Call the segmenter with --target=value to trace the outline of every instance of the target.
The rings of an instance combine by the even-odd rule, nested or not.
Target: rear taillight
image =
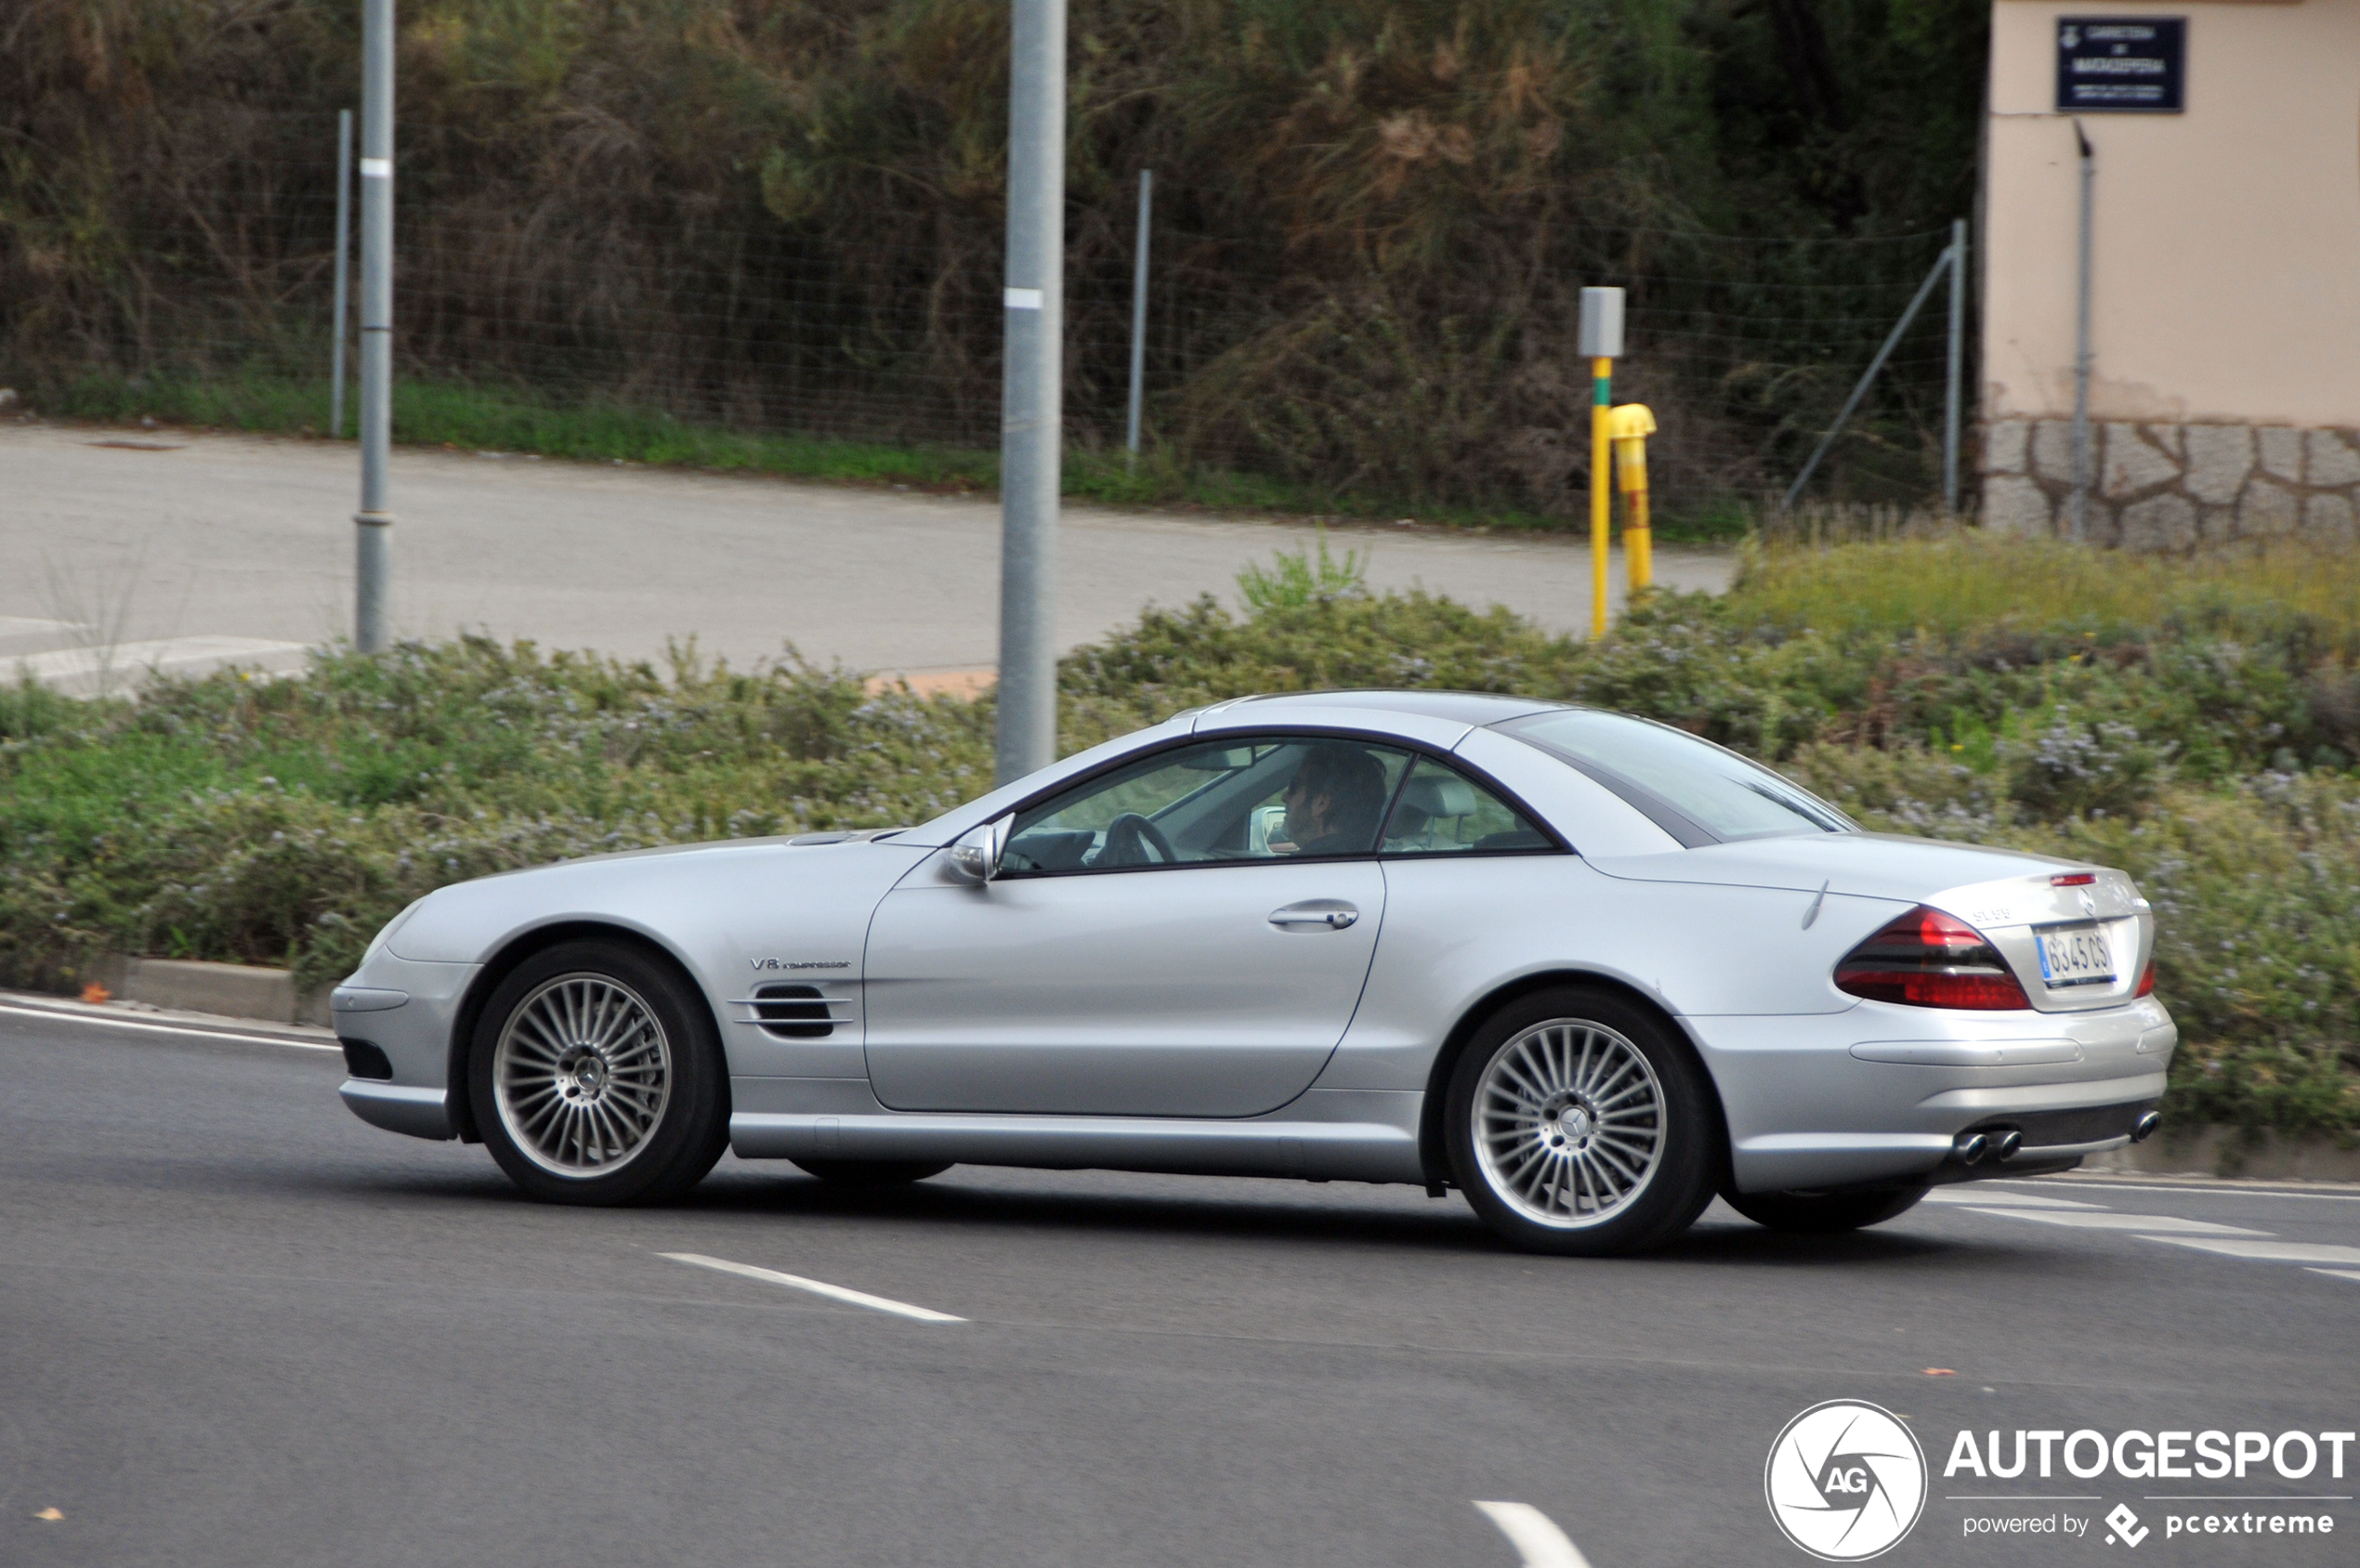
[[[2153,993],[2156,986],[2156,965],[2152,956],[2146,962],[2137,985],[2135,992],[2136,997],[2145,997]]]
[[[2026,1010],[2031,1005],[2024,989],[1997,951],[1976,929],[1939,910],[1921,906],[1887,925],[1839,962],[1833,977],[1838,989],[1865,999],[1928,1007],[1973,1010]]]

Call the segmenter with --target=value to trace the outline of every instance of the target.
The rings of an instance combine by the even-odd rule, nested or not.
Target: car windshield
[[[1687,845],[1810,831],[1842,832],[1858,830],[1842,813],[1774,773],[1724,748],[1653,721],[1602,711],[1568,709],[1513,720],[1496,726],[1558,756],[1613,791]]]

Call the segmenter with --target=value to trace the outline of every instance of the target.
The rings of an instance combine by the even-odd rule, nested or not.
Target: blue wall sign
[[[2056,110],[2063,113],[2108,112],[2180,112],[2183,108],[2186,18],[2063,17],[2058,19]]]

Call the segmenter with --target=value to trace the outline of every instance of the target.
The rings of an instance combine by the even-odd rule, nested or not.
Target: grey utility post
[[[1954,266],[1959,256],[1955,246],[1945,250],[1925,276],[1918,291],[1888,335],[1780,503],[1777,511],[1780,516],[1790,512],[1825,454],[1842,429],[1947,269]]]
[[[2079,203],[2076,317],[2076,347],[2072,435],[2073,484],[2069,513],[2071,537],[2078,542],[2086,538],[2087,496],[2090,486],[2089,392],[2091,365],[2091,298],[2094,152],[2078,119],[2072,122],[2079,154]]]
[[[1141,170],[1134,265],[1134,292],[1131,352],[1126,449],[1128,464],[1134,468],[1140,444],[1152,203],[1152,170]]]
[[[1003,524],[995,778],[1005,783],[1055,761],[1056,741],[1055,552],[1061,475],[1061,352],[1067,9],[1065,0],[1013,0],[1002,469]]]
[[[338,142],[333,323],[331,437],[341,438],[346,386],[346,343],[348,317],[348,263],[350,242],[350,201],[353,113],[348,108],[338,111]]]
[[[1962,413],[1964,281],[1968,244],[1967,222],[1954,219],[1950,250],[1949,310],[1945,417],[1944,465],[1944,492],[1946,512],[1957,514],[1960,496],[1959,477]]]
[[[387,617],[392,516],[387,509],[392,307],[392,190],[395,0],[364,0],[361,161],[361,390],[359,432],[361,462],[361,502],[353,521],[357,524],[355,647],[363,653],[380,652],[387,646]]]

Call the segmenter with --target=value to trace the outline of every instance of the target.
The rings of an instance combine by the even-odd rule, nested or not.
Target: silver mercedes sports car
[[[344,1101],[373,1125],[425,1138],[478,1141],[533,1196],[602,1205],[661,1200],[697,1183],[727,1148],[846,1183],[906,1183],[964,1163],[1413,1183],[1439,1197],[1453,1186],[1506,1239],[1541,1251],[1606,1254],[1660,1244],[1687,1226],[1715,1194],[1772,1228],[1825,1233],[1891,1219],[1936,1183],[2060,1169],[2152,1131],[2177,1030],[2152,991],[2153,914],[2122,872],[1994,849],[1872,834],[1776,773],[1674,728],[1612,712],[1484,695],[1332,692],[1223,701],[1081,753],[916,828],[730,842],[579,860],[441,888],[390,921],[332,1003],[350,1070]]]

